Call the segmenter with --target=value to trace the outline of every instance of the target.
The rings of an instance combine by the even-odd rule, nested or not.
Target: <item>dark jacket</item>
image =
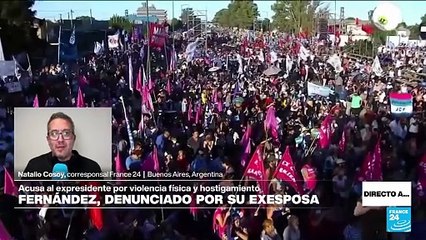
[[[76,150],[72,150],[73,155],[69,161],[63,162],[59,161],[56,157],[52,156],[51,152],[41,155],[30,160],[25,168],[24,173],[32,173],[34,172],[43,174],[46,172],[51,173],[56,163],[62,163],[66,165],[68,169],[68,173],[101,173],[102,171],[98,163],[92,160],[87,158],[80,155]],[[51,179],[51,177],[44,176],[40,177],[24,177],[21,179],[38,179],[36,180],[45,179]],[[83,179],[80,177],[70,177],[67,179]]]

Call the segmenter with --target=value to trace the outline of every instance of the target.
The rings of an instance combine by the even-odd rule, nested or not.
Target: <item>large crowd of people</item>
[[[386,232],[385,208],[369,208],[361,206],[359,175],[368,152],[373,151],[378,143],[381,147],[382,169],[381,175],[384,181],[395,180],[417,182],[417,166],[423,154],[426,141],[424,119],[426,93],[421,82],[414,82],[404,78],[407,72],[421,73],[426,67],[425,49],[402,47],[391,48],[381,47],[378,52],[380,69],[374,59],[354,57],[335,48],[332,54],[322,55],[324,45],[314,38],[301,38],[279,33],[264,33],[250,38],[244,33],[221,30],[206,36],[207,50],[203,43],[192,54],[186,48],[193,40],[180,37],[169,41],[177,53],[176,66],[170,67],[170,55],[163,49],[150,49],[151,56],[141,58],[139,43],[129,43],[126,51],[106,50],[102,53],[85,56],[85,60],[49,66],[35,71],[30,86],[8,100],[9,106],[4,101],[0,110],[0,167],[0,175],[6,169],[13,170],[13,106],[31,106],[37,94],[41,107],[75,107],[78,89],[82,90],[87,107],[112,107],[113,148],[112,159],[118,156],[126,171],[141,171],[141,166],[153,153],[158,155],[161,172],[219,172],[224,174],[214,184],[237,184],[244,175],[245,167],[258,146],[262,146],[265,172],[270,182],[269,194],[295,193],[291,184],[275,177],[274,172],[288,148],[305,193],[319,195],[320,207],[304,208],[293,206],[266,206],[255,209],[241,207],[213,206],[209,209],[195,207],[177,210],[111,209],[103,210],[103,228],[97,228],[84,209],[76,211],[68,239],[227,239],[297,240],[336,239],[354,240],[411,239],[425,239],[425,199],[413,191],[412,233],[391,234]],[[44,220],[38,217],[38,211],[18,211],[4,205],[17,202],[12,196],[0,195],[0,219],[15,239],[64,239],[71,214],[58,210],[49,210]],[[414,103],[412,116],[395,117],[390,110],[389,93],[412,93]],[[129,55],[133,60],[133,69],[150,65],[144,86],[150,92],[144,97],[129,85]],[[321,127],[327,116],[332,116],[330,141],[324,148],[318,138]],[[271,108],[275,109],[277,125],[275,129],[265,128],[265,121]],[[328,94],[308,94],[308,82],[329,90]],[[128,135],[127,124],[120,97],[124,100],[132,136]],[[249,151],[242,143],[249,138]],[[247,152],[251,153],[244,164],[242,160]],[[136,86],[136,76],[130,85]],[[131,141],[136,145],[130,150]],[[345,139],[342,147],[342,134]]]

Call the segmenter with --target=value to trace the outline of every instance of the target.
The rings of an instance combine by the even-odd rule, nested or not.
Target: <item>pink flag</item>
[[[158,151],[156,146],[155,145],[152,153],[153,154],[152,158],[154,163],[154,171],[159,172],[160,170],[160,168],[158,156]]]
[[[268,109],[266,117],[264,124],[266,131],[270,130],[271,132],[272,138],[276,140],[277,138],[278,140],[278,123],[276,117],[276,112],[274,107],[272,106]]]
[[[373,167],[374,165],[373,172],[373,179],[376,180],[383,180],[382,162],[381,145],[381,137],[379,137],[373,152]]]
[[[142,81],[142,72],[143,66],[141,66],[138,73],[136,84],[136,90],[140,92],[138,93],[142,94],[140,95],[143,96]]]
[[[148,87],[144,86],[142,88],[142,94],[143,92],[142,99],[142,106],[145,106],[147,111],[151,111],[155,109],[154,108],[151,95],[149,91]]]
[[[146,81],[147,77],[145,73],[145,71],[142,73],[144,74],[143,77],[144,78],[143,81],[146,82],[148,82],[148,88],[150,92],[154,87],[154,81],[153,83],[152,78],[153,77],[149,76],[149,80],[147,81],[147,79]]]
[[[174,47],[173,46],[171,53],[169,68],[169,71],[174,71],[176,70],[177,60],[177,54]]]
[[[193,111],[192,106],[193,108],[192,103],[192,101],[189,101],[189,104],[187,112],[187,119],[189,123],[192,119],[192,109]]]
[[[8,170],[4,167],[4,194],[14,196],[18,197],[16,196],[20,195],[18,193],[18,189],[15,184],[14,181],[13,177],[9,174]]]
[[[3,240],[8,240],[13,238],[11,236],[4,225],[0,219],[0,239]]]
[[[192,198],[190,204],[190,209],[189,209],[191,214],[195,220],[198,211],[195,199],[195,195],[194,194],[190,194],[192,195]]]
[[[240,142],[240,143],[243,147],[247,145],[252,134],[252,126],[249,124],[248,123],[245,131]]]
[[[79,88],[78,91],[77,101],[76,106],[77,108],[81,108],[85,107],[85,104],[83,94],[81,90],[81,88]]]
[[[301,171],[303,172],[304,171],[306,172],[306,176],[303,176],[305,184],[305,188],[309,191],[313,191],[316,187],[317,183],[317,176],[315,168],[309,163],[308,163],[303,166]]]
[[[344,129],[342,133],[341,140],[340,138],[339,145],[339,149],[341,153],[344,153],[346,145],[346,129]]]
[[[278,179],[283,181],[291,185],[295,191],[299,194],[303,194],[303,187],[301,184],[300,178],[299,177],[296,173],[295,167],[290,153],[288,145],[277,168],[273,176]]]
[[[85,86],[89,84],[89,82],[86,77],[85,75],[80,75],[79,78],[79,86]]]
[[[150,155],[142,162],[141,167],[142,171],[152,171],[159,172],[160,170],[160,168],[158,156],[158,152],[156,146],[154,146],[154,148]]]
[[[260,187],[261,192],[258,193],[263,194],[268,194],[268,180],[266,175],[265,172],[263,160],[263,145],[259,145],[247,166],[247,167],[243,175],[245,177],[256,180],[258,184]]]
[[[426,197],[426,153],[421,159],[418,165],[418,170],[417,168],[418,174],[418,180],[416,188],[418,196],[424,198]]]
[[[170,80],[168,77],[167,83],[166,90],[169,96],[170,94],[171,96],[172,89]]]
[[[195,123],[198,124],[200,123],[202,115],[202,107],[200,103],[197,107],[195,119]]]
[[[101,208],[89,208],[88,211],[89,218],[91,223],[97,230],[101,230],[103,228],[104,224],[104,216]],[[93,191],[90,193],[96,196],[96,201],[100,201],[100,199],[101,197],[99,192],[97,191]],[[88,185],[96,186],[100,186],[100,183],[98,182],[88,182]]]
[[[356,173],[356,175],[355,179],[359,180],[357,181],[362,181],[367,180],[365,174],[368,169],[371,168],[372,157],[372,153],[370,152],[368,152],[364,159],[362,164],[361,169],[360,171]]]
[[[226,231],[226,226],[228,226],[224,223],[221,223],[224,225],[220,225],[217,220],[218,218],[222,219],[222,217],[224,210],[226,211],[226,209],[224,209],[220,207],[218,207],[215,211],[213,215],[213,225],[212,223],[213,231],[219,236],[222,240],[222,238]]]
[[[215,90],[217,89],[213,90],[212,99],[213,103],[217,103],[218,99],[217,90]]]
[[[243,144],[244,150],[244,152],[242,156],[241,157],[241,162],[240,162],[242,167],[244,167],[246,163],[250,156],[251,150],[251,142],[250,137],[247,142],[246,142],[244,146]]]
[[[222,100],[219,100],[217,103],[217,110],[220,112],[224,111],[223,110],[223,104]]]
[[[117,149],[117,153],[115,159],[115,167],[116,173],[124,173],[125,171],[125,170],[122,165],[119,151]],[[120,178],[119,178],[117,179],[122,179]]]
[[[322,121],[321,126],[319,132],[319,143],[321,148],[328,148],[329,144],[330,146],[331,136],[331,115],[329,115]]]
[[[33,106],[34,108],[38,108],[39,106],[39,104],[38,95],[36,95],[33,101]]]
[[[360,181],[380,181],[383,179],[382,174],[382,165],[381,152],[381,148],[380,144],[381,142],[380,137],[373,151],[372,152],[368,152],[363,162],[361,170],[357,175],[357,179]]]

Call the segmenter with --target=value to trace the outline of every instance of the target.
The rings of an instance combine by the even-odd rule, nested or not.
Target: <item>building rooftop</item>
[[[146,17],[148,16],[139,16],[135,14],[131,14],[127,16],[127,19],[131,22],[146,22],[148,18],[149,23],[150,22],[158,22],[159,18],[153,15],[151,16]]]
[[[344,24],[347,25],[355,25],[356,23],[356,19],[354,18],[347,18],[344,20]],[[368,20],[363,20],[359,19],[359,25],[367,24],[371,22]],[[328,21],[328,25],[334,25],[335,21],[335,19],[329,19]],[[340,19],[337,19],[336,22],[336,24],[340,24]]]
[[[152,5],[147,8],[147,6],[145,2],[141,7],[138,7],[137,12],[140,12],[148,10],[149,13],[149,11],[160,12],[167,12],[166,10],[162,9],[158,9],[153,5]]]

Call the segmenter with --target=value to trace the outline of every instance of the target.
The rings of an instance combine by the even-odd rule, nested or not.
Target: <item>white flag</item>
[[[339,73],[343,71],[342,64],[340,57],[336,54],[334,54],[334,55],[330,57],[327,61],[327,63],[328,63],[333,66],[333,69],[334,67],[336,73]]]
[[[276,63],[274,62],[278,61],[278,57],[276,52],[275,51],[271,51],[270,54],[271,59],[271,63]]]
[[[119,34],[114,34],[116,35],[109,35],[108,38],[108,45],[109,49],[112,49],[119,48],[120,44],[119,38]]]
[[[287,55],[286,58],[286,69],[287,75],[289,75],[291,70],[293,66],[293,62],[289,55]]]
[[[47,213],[48,208],[49,210],[49,205],[46,205],[44,206],[40,209],[39,214],[38,214],[40,218],[44,221]]]
[[[308,78],[309,72],[309,66],[307,65],[304,66],[305,70],[305,80],[304,78],[305,82]]]
[[[32,70],[31,64],[28,53],[27,54],[27,59],[29,66],[27,70],[28,73],[31,78],[32,78],[33,75]]]
[[[188,62],[192,61],[192,60],[194,57],[195,53],[198,43],[198,41],[194,41],[196,42],[192,42],[188,44],[185,52],[186,57],[186,61]]]
[[[100,55],[101,54],[103,49],[102,50],[102,46],[99,42],[95,42],[94,51],[94,52],[96,55]]]
[[[264,54],[263,50],[260,50],[259,59],[262,63],[263,62],[265,61]]]
[[[300,43],[300,48],[298,56],[301,57],[299,58],[305,61],[307,61],[307,60],[310,55],[309,50],[308,50],[301,44]]]
[[[133,70],[132,59],[130,55],[129,56],[128,60],[129,68],[129,88],[133,93]]]
[[[238,53],[237,58],[239,64],[238,73],[241,74],[243,73],[243,63],[242,58],[240,54],[239,55]]]
[[[69,42],[71,45],[74,45],[76,40],[75,35],[75,27],[74,27],[70,37]]]
[[[3,49],[2,45],[1,36],[0,38],[0,61],[5,61]]]
[[[378,57],[379,56],[376,56],[373,63],[372,68],[372,70],[376,76],[382,76],[383,72],[383,70],[381,66],[380,61]]]

